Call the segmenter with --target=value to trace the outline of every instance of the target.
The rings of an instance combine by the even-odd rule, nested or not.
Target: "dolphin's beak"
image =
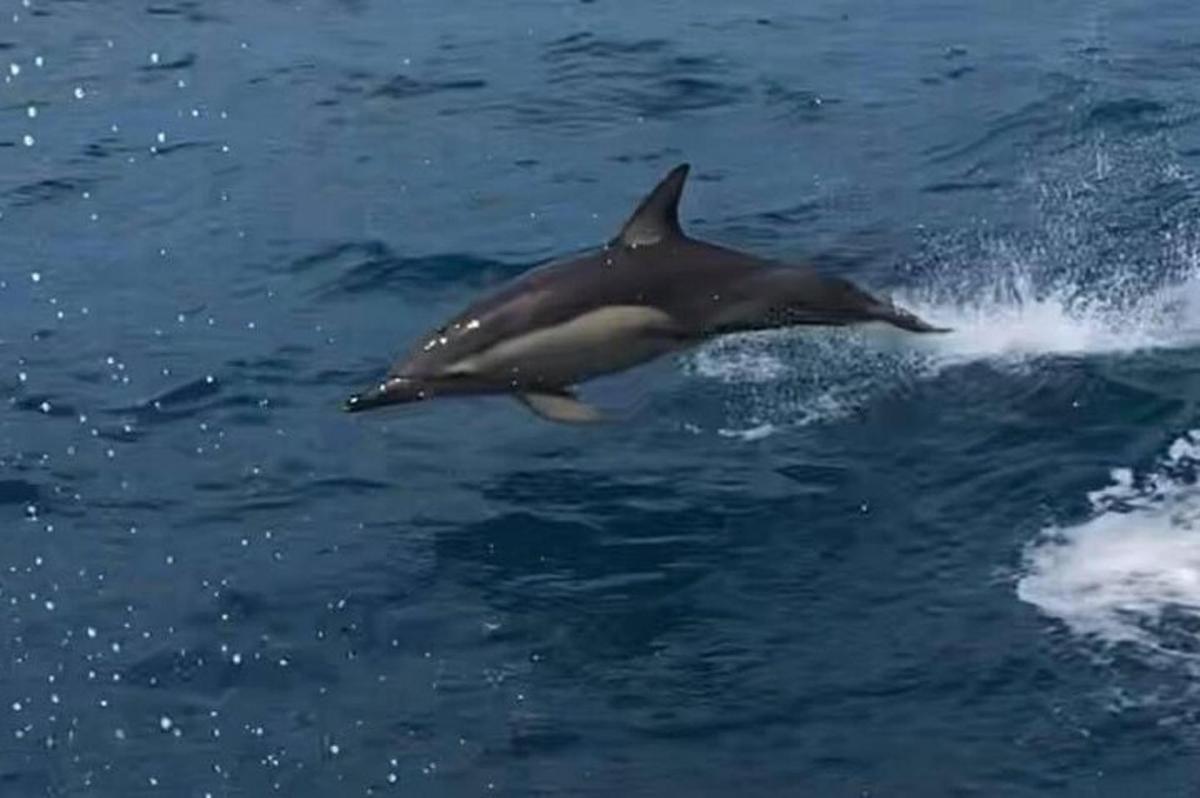
[[[379,384],[350,397],[343,403],[343,410],[347,412],[357,412],[391,404],[403,403],[423,400],[429,396],[426,386],[421,381],[400,377],[392,377]]]

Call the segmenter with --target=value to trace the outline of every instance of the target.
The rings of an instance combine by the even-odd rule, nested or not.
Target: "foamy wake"
[[[929,300],[918,293],[908,298],[910,306],[936,323],[953,328],[953,333],[922,340],[942,366],[981,360],[1027,360],[1045,356],[1082,356],[1125,353],[1158,348],[1173,348],[1200,344],[1200,262],[1192,261],[1177,278],[1148,283],[1129,278],[1086,285],[1064,282],[1040,287],[1028,266],[1016,265],[989,284],[976,287],[958,299]]]
[[[895,301],[934,323],[954,328],[950,334],[917,336],[888,329],[804,329],[722,338],[696,352],[686,364],[692,373],[739,387],[735,426],[720,433],[753,439],[783,428],[837,419],[899,383],[936,377],[951,368],[974,362],[989,362],[998,368],[1028,368],[1045,357],[1118,355],[1150,349],[1200,346],[1200,258],[1189,252],[1187,260],[1176,264],[1175,277],[1148,283],[1133,278],[1081,285],[1065,282],[1039,286],[1034,270],[1013,259],[1004,268],[993,262],[956,286],[943,282],[931,288],[895,295]]]
[[[1192,431],[1177,439],[1154,469],[1138,478],[1131,469],[1115,469],[1109,486],[1088,495],[1094,511],[1091,519],[1075,526],[1050,528],[1026,549],[1023,573],[1017,584],[1017,596],[1081,635],[1107,645],[1127,643],[1155,655],[1200,662],[1200,487],[1195,483],[1200,459],[1200,431]]]

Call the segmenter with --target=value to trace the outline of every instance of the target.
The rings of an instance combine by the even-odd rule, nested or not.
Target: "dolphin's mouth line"
[[[461,375],[440,375],[428,377],[392,376],[377,385],[352,395],[342,403],[342,410],[352,413],[389,405],[421,402],[437,397],[490,393],[517,392],[522,386],[509,383],[501,384],[491,381],[479,380]]]
[[[391,377],[377,385],[352,395],[343,402],[342,409],[347,412],[357,412],[386,405],[420,401],[428,397],[429,393],[424,387],[425,383],[402,377]]]

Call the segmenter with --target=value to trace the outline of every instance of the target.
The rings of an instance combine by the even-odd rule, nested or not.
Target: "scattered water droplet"
[[[76,99],[83,99],[86,95],[86,91],[80,86],[76,86],[74,89],[74,95]]]

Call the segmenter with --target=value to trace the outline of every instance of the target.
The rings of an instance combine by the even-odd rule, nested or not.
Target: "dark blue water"
[[[857,796],[1196,795],[1200,732],[1200,432],[1200,12],[1192,1],[695,3],[343,1],[114,3],[4,0],[0,27],[0,771],[0,795],[782,795]],[[694,163],[682,216],[693,234],[771,257],[814,260],[958,329],[936,342],[872,330],[787,332],[730,338],[589,387],[588,395],[631,416],[618,428],[547,425],[507,398],[452,401],[349,417],[337,408],[415,337],[489,287],[545,259],[604,241],[668,167]]]

